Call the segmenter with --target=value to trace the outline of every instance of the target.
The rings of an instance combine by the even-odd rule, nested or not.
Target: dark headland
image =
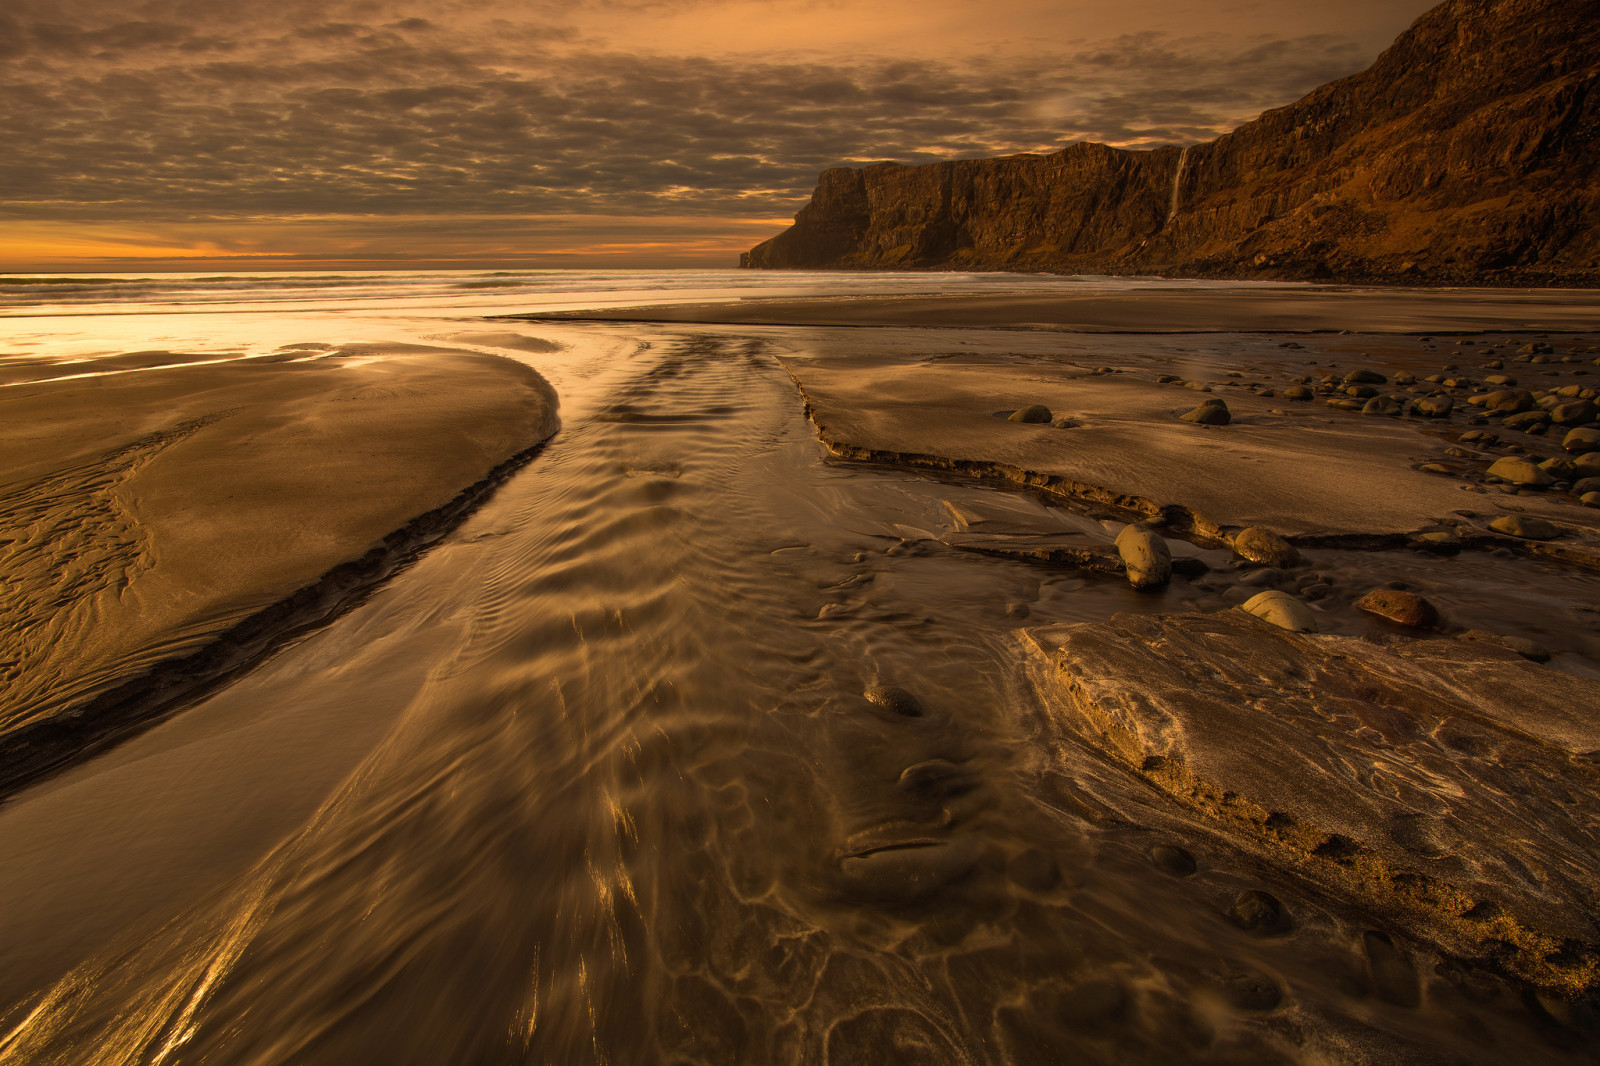
[[[1418,19],[1366,71],[1332,82],[1209,143],[1140,151],[1080,142],[1054,154],[951,161],[918,166],[887,163],[827,170],[791,228],[740,256],[746,268],[1020,270],[1076,273],[1426,284],[1600,286],[1600,0],[1447,0]]]

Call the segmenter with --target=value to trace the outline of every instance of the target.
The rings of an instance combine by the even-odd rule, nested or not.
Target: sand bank
[[[246,664],[286,631],[334,612],[468,508],[498,471],[549,437],[557,427],[555,394],[533,370],[510,360],[456,350],[362,346],[286,361],[267,358],[198,365],[168,352],[100,363],[100,369],[163,368],[0,387],[0,508],[8,517],[0,557],[4,692],[0,699],[0,746],[8,788],[158,712],[205,680]]]
[[[1198,292],[1190,282],[1181,290],[1142,289],[1118,294],[925,295],[797,298],[752,298],[731,302],[644,306],[503,316],[510,319],[778,326],[921,327],[1106,332],[1358,331],[1367,332],[1575,331],[1600,329],[1600,297],[1590,290],[1418,289],[1392,290],[1309,286],[1285,287],[1220,286]]]

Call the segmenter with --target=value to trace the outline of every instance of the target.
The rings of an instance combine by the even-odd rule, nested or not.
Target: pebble
[[[1254,595],[1240,605],[1240,609],[1273,625],[1295,632],[1315,632],[1318,628],[1315,618],[1308,607],[1289,594],[1276,590],[1267,590]]]
[[[1262,527],[1248,527],[1235,534],[1232,541],[1233,550],[1247,560],[1279,568],[1293,567],[1302,560],[1297,550],[1282,537]]]
[[[905,689],[893,686],[881,686],[870,689],[864,694],[869,703],[883,710],[909,717],[920,717],[924,713],[918,698]]]
[[[1446,394],[1424,397],[1415,401],[1412,408],[1413,413],[1421,417],[1432,418],[1439,418],[1448,417],[1454,407],[1454,399]]]
[[[1163,872],[1175,877],[1185,878],[1193,875],[1197,869],[1197,864],[1192,854],[1180,846],[1168,844],[1156,844],[1151,847],[1147,853],[1152,863]]]
[[[1536,487],[1543,487],[1552,483],[1555,479],[1533,462],[1520,458],[1508,456],[1496,460],[1487,470],[1488,476],[1497,477],[1517,485]]]
[[[1398,416],[1402,410],[1401,404],[1393,398],[1384,396],[1378,396],[1370,399],[1364,404],[1361,410],[1362,414],[1372,416]]]
[[[1520,515],[1504,515],[1489,522],[1489,528],[1494,531],[1524,539],[1541,540],[1553,539],[1561,535],[1561,530],[1550,522],[1536,517]]]
[[[1293,925],[1292,920],[1280,901],[1265,891],[1252,889],[1241,893],[1235,900],[1229,912],[1232,919],[1240,928],[1265,936],[1281,934],[1291,929]]]
[[[1228,425],[1231,420],[1231,415],[1224,401],[1216,398],[1205,402],[1180,417],[1185,421],[1202,425]]]
[[[1035,404],[1014,411],[1008,418],[1009,422],[1036,424],[1049,424],[1052,420],[1052,414],[1049,408],[1042,405]]]
[[[1402,625],[1419,628],[1431,628],[1438,620],[1438,611],[1429,601],[1412,592],[1387,588],[1377,588],[1368,593],[1354,604],[1358,609]]]
[[[1172,569],[1170,551],[1164,539],[1152,532],[1134,525],[1128,525],[1117,535],[1115,545],[1131,586],[1136,589],[1160,588],[1169,582]]]

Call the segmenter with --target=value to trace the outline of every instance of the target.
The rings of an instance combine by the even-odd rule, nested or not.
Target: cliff
[[[740,266],[760,268],[1041,270],[1065,272],[1430,283],[1600,285],[1600,0],[1449,0],[1421,16],[1368,70],[1326,85],[1209,143],[1142,151],[1081,142],[1056,153],[907,166],[890,163],[826,170],[792,228],[743,254]]]

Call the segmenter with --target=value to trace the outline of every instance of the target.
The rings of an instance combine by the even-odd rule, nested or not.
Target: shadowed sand
[[[5,636],[0,726],[6,786],[12,786],[147,714],[196,682],[243,664],[285,629],[328,614],[460,513],[491,474],[549,437],[557,429],[555,394],[533,370],[511,360],[455,350],[362,346],[290,362],[269,358],[189,366],[197,357],[156,353],[93,365],[94,376],[0,388],[0,509],[8,516],[0,553],[0,630]]]

